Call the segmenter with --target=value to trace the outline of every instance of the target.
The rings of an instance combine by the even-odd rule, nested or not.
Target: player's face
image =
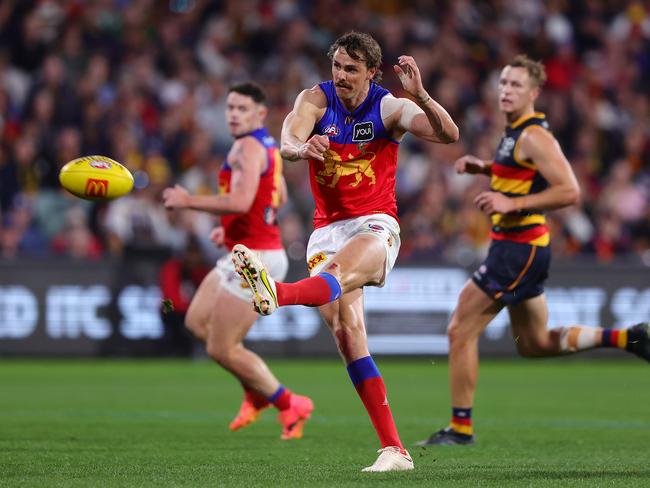
[[[266,108],[262,105],[257,103],[249,96],[234,92],[228,94],[226,102],[226,119],[230,132],[233,137],[237,137],[255,130],[262,126],[266,112]]]
[[[522,67],[518,67],[506,66],[501,73],[499,81],[499,109],[506,114],[512,114],[517,115],[533,109],[533,104],[539,93],[539,88],[533,84],[527,69]]]
[[[349,99],[354,99],[367,90],[370,81],[376,73],[375,69],[369,70],[364,59],[356,60],[349,56],[345,49],[338,48],[334,54],[332,61],[332,77],[338,97],[344,100]]]

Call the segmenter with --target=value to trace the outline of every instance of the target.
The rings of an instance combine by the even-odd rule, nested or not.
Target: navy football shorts
[[[547,278],[551,259],[551,253],[550,246],[543,247],[507,241],[492,241],[487,258],[474,273],[472,279],[489,296],[508,305],[513,305],[540,295],[544,292],[544,283]]]

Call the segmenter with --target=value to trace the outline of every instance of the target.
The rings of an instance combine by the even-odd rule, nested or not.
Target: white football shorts
[[[232,253],[227,253],[216,262],[216,270],[220,278],[220,284],[231,293],[249,303],[253,297],[252,293],[245,280],[243,280],[235,270],[232,261]],[[262,262],[266,267],[271,277],[278,281],[282,281],[286,276],[288,269],[288,259],[284,248],[277,250],[254,250]]]
[[[377,286],[383,286],[386,278],[394,266],[398,255],[401,243],[400,238],[400,228],[398,222],[391,216],[384,214],[374,214],[334,222],[330,224],[315,230],[310,237],[307,249],[307,260],[308,270],[311,276],[318,274],[330,261],[333,256],[353,237],[360,234],[368,234],[376,236],[384,245],[386,252],[385,272],[382,283]]]

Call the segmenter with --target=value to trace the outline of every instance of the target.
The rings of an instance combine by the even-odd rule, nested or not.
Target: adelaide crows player
[[[492,224],[490,249],[486,259],[463,288],[448,328],[449,346],[449,372],[452,406],[451,424],[416,445],[474,444],[472,409],[478,374],[478,341],[481,333],[503,307],[507,307],[518,353],[527,357],[545,357],[569,354],[597,347],[616,347],[650,360],[650,328],[646,322],[627,329],[615,330],[576,325],[547,329],[548,312],[544,289],[551,258],[549,229],[546,225],[545,211],[577,204],[580,194],[579,187],[572,169],[555,138],[549,130],[544,114],[535,111],[534,105],[545,79],[544,65],[520,54],[502,70],[499,81],[499,108],[505,114],[507,125],[493,161],[485,161],[469,154],[455,161],[456,172],[490,176],[491,180],[490,190],[477,195],[475,202],[479,209],[491,216]]]

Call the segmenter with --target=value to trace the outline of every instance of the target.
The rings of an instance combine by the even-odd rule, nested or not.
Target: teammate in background
[[[253,289],[255,309],[266,316],[280,306],[299,304],[320,307],[320,312],[332,332],[351,379],[369,415],[381,443],[380,454],[375,463],[362,471],[392,471],[413,469],[413,462],[400,441],[388,402],[384,382],[369,353],[364,321],[363,286],[382,286],[397,257],[400,245],[395,192],[395,182],[399,142],[407,131],[429,142],[449,143],[458,140],[458,130],[448,113],[425,92],[417,65],[411,56],[400,56],[394,69],[404,88],[417,102],[395,97],[377,84],[381,78],[381,48],[369,34],[350,32],[337,39],[329,50],[333,79],[301,92],[283,124],[281,148],[282,157],[292,161],[309,159],[311,186],[315,201],[314,231],[310,238],[307,252],[310,277],[295,283],[282,283],[269,277],[269,271],[250,250],[241,245],[234,246],[233,255],[236,268]]]
[[[650,361],[650,328],[647,324],[639,324],[625,330],[613,330],[576,325],[547,329],[548,311],[543,287],[551,260],[549,231],[545,223],[545,211],[573,205],[579,201],[580,191],[574,174],[557,141],[549,131],[544,114],[535,112],[534,105],[545,79],[544,66],[520,54],[502,70],[499,81],[499,108],[506,115],[507,125],[493,161],[485,161],[471,155],[463,156],[454,163],[458,173],[481,174],[491,177],[490,190],[479,194],[474,201],[480,210],[491,216],[493,226],[491,233],[492,242],[486,259],[463,288],[448,328],[452,416],[450,425],[417,444],[421,446],[432,445],[473,444],[472,409],[478,374],[478,342],[480,334],[503,307],[507,307],[518,353],[526,357],[547,357],[573,353],[597,347],[615,347],[632,352]]]
[[[274,278],[283,279],[287,272],[288,260],[282,245],[275,212],[285,199],[286,190],[282,172],[282,161],[276,142],[263,125],[267,112],[264,92],[257,84],[245,83],[230,87],[227,99],[226,116],[230,131],[235,140],[219,175],[220,195],[200,196],[191,195],[179,185],[165,190],[163,194],[164,203],[167,208],[187,208],[221,215],[221,226],[213,230],[210,238],[218,245],[226,245],[230,250],[236,242],[243,242],[255,250]],[[208,355],[239,379],[244,390],[244,399],[238,414],[229,426],[234,432],[255,421],[262,410],[273,404],[279,411],[278,421],[283,425],[282,439],[302,438],[304,421],[309,418],[314,407],[310,398],[297,395],[281,385],[265,363],[258,355],[244,347],[243,340],[259,316],[250,308],[251,291],[235,272],[230,253],[219,260],[214,268],[202,282],[187,311],[186,325],[193,334],[205,343]]]

